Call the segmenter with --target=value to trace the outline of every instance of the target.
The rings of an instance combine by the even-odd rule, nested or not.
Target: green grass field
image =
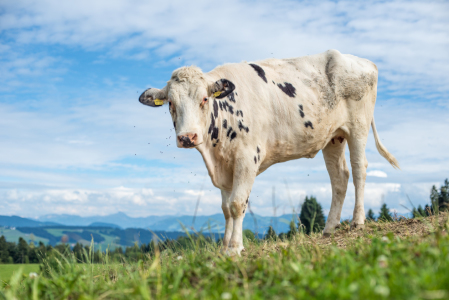
[[[246,250],[241,257],[232,258],[221,255],[219,246],[215,243],[195,244],[193,250],[168,249],[142,261],[116,264],[76,264],[71,256],[47,260],[44,265],[46,271],[37,278],[28,278],[16,273],[0,291],[0,299],[291,299],[449,299],[449,255],[448,214],[443,214],[438,217],[404,220],[392,223],[368,223],[364,231],[351,231],[344,225],[332,238],[324,238],[319,234],[308,236],[299,234],[290,241],[245,241]]]
[[[22,274],[28,274],[31,272],[39,273],[39,264],[0,264],[0,281],[9,281],[12,275],[20,270]]]

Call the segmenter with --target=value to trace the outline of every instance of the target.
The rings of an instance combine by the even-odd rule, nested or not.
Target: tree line
[[[4,236],[0,236],[0,263],[12,264],[16,263],[20,264],[37,263],[41,263],[45,259],[55,255],[55,251],[64,255],[70,254],[79,262],[87,262],[100,263],[108,261],[110,262],[137,261],[155,253],[169,249],[173,250],[190,249],[212,243],[214,241],[213,237],[200,235],[180,236],[175,239],[170,239],[153,241],[147,244],[138,245],[137,242],[132,247],[116,247],[112,250],[102,251],[93,247],[93,242],[90,246],[77,243],[72,247],[67,243],[62,243],[55,246],[47,245],[41,242],[36,246],[33,242],[28,243],[20,236],[18,243],[12,242],[7,242]]]

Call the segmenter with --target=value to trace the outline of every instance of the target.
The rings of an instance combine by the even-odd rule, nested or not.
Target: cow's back
[[[246,132],[239,132],[240,141],[228,144],[225,153],[230,154],[231,149],[257,146],[263,148],[263,161],[260,166],[261,172],[275,163],[303,157],[312,157],[327,144],[331,135],[349,120],[348,107],[350,102],[356,103],[361,101],[368,92],[377,90],[377,67],[368,60],[349,55],[342,54],[336,50],[330,50],[320,54],[288,59],[269,59],[249,63],[245,62],[220,66],[208,73],[213,79],[226,78],[232,81],[236,86],[235,109],[243,112],[243,116],[230,116],[236,126],[240,121],[250,130]]]

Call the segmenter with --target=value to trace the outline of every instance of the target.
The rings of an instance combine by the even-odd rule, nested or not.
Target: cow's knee
[[[235,219],[245,214],[246,210],[246,206],[247,204],[243,201],[232,201],[230,205],[230,212],[233,218]]]

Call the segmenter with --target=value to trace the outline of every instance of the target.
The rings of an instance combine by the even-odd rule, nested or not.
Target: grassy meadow
[[[185,250],[173,248],[162,251],[137,262],[108,263],[106,253],[104,264],[77,263],[70,253],[64,256],[57,254],[44,260],[37,278],[30,278],[25,269],[23,274],[17,272],[0,287],[0,299],[302,299],[449,299],[449,221],[447,212],[437,216],[415,219],[406,219],[392,223],[368,222],[364,231],[350,231],[346,224],[330,238],[324,238],[319,234],[306,235],[298,234],[291,240],[245,240],[245,250],[240,257],[229,258],[220,254],[220,247],[217,243],[192,240],[192,249]]]
[[[40,269],[39,264],[0,264],[0,282],[8,282],[13,274],[17,272],[21,272],[22,274],[37,273],[38,273]]]

